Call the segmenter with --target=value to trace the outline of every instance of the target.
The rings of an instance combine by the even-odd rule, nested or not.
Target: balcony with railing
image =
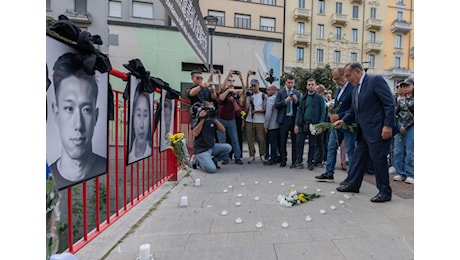
[[[383,21],[379,19],[368,18],[366,21],[366,29],[371,30],[375,30],[379,31],[380,30],[383,28]]]
[[[350,0],[350,3],[353,4],[362,4],[363,1],[361,0]]]
[[[407,33],[411,31],[412,29],[412,24],[406,21],[402,20],[397,20],[393,21],[391,29],[392,33]]]
[[[84,11],[78,11],[70,9],[66,9],[65,14],[71,22],[79,24],[90,24],[92,23],[91,18],[88,12]]]
[[[384,76],[388,77],[390,79],[404,79],[412,75],[412,73],[409,69],[400,67],[393,67],[384,71]]]
[[[365,45],[365,53],[370,53],[377,54],[381,52],[382,50],[383,43],[381,42],[375,42],[367,41]]]
[[[332,25],[343,25],[343,26],[347,24],[348,22],[348,15],[346,15],[338,13],[333,13],[331,17],[331,21]]]
[[[293,45],[297,45],[301,44],[309,46],[308,45],[310,44],[311,40],[311,34],[309,33],[302,33],[294,32],[293,35],[293,39],[292,43]]]
[[[294,11],[294,16],[295,20],[304,20],[309,21],[311,18],[312,14],[311,10],[303,8],[295,8]]]

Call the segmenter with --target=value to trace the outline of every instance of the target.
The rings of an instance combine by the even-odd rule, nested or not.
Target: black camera
[[[239,95],[235,93],[231,93],[230,96],[231,96],[235,99],[239,99],[241,97]]]
[[[194,126],[200,121],[198,120],[202,118],[206,119],[213,120],[217,119],[217,114],[218,114],[215,108],[213,103],[205,101],[206,102],[200,103],[196,103],[192,106],[190,110],[191,112],[191,120],[192,126]],[[200,112],[204,110],[205,112],[206,110],[206,114],[204,117],[200,117]]]
[[[256,75],[256,72],[255,71],[251,71],[250,75],[251,74],[252,75]]]
[[[248,97],[253,95],[254,93],[252,89],[253,88],[249,88],[246,92],[246,96],[248,96]]]
[[[238,72],[240,71],[237,70],[233,71],[234,76],[235,75],[238,75],[240,73]]]

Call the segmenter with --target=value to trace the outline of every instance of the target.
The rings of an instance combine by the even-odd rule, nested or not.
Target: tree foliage
[[[295,88],[304,93],[306,92],[306,86],[308,78],[313,78],[316,80],[316,84],[323,84],[327,90],[331,90],[335,93],[336,84],[333,80],[332,73],[333,69],[328,64],[323,68],[318,67],[312,71],[307,70],[297,67],[288,72],[285,72],[281,75],[280,84],[284,88],[287,75],[292,74],[295,78]]]

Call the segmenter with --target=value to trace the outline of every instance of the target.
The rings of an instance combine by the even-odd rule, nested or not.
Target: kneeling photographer
[[[198,166],[199,167],[208,173],[215,173],[219,167],[217,162],[224,159],[232,149],[231,145],[224,143],[215,143],[215,139],[216,131],[219,131],[217,133],[223,132],[225,136],[225,127],[217,119],[217,113],[212,102],[206,102],[200,103],[198,102],[191,107],[191,113],[192,133],[194,140],[193,150],[194,158],[192,163],[195,170]]]
[[[218,132],[218,137],[219,143],[227,143],[227,135],[228,135],[232,148],[233,153],[235,157],[235,163],[241,165],[243,164],[242,159],[242,150],[241,152],[238,136],[237,126],[235,118],[235,115],[241,113],[241,109],[240,96],[243,91],[242,89],[238,90],[234,88],[233,80],[230,78],[234,71],[230,70],[228,75],[226,79],[225,87],[217,97],[218,111],[218,119],[222,124],[225,128],[226,132]],[[229,160],[229,155],[226,155],[223,160],[223,164],[228,164]],[[239,76],[241,81],[241,73],[237,72]]]

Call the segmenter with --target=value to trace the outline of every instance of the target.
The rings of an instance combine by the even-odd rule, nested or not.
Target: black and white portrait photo
[[[161,105],[162,109],[161,113],[160,136],[160,152],[166,151],[171,144],[170,138],[169,140],[168,134],[173,136],[174,132],[174,128],[175,108],[174,104],[176,99],[171,99],[167,97],[167,90],[162,89],[161,100]]]
[[[137,87],[141,80],[132,75],[131,74],[130,79],[129,118],[129,127],[128,134],[129,132],[128,145],[128,157],[127,164],[130,164],[148,157],[152,156],[153,126],[153,93],[151,93],[140,91]]]
[[[57,187],[60,190],[93,178],[106,173],[108,168],[107,162],[108,146],[108,73],[101,74],[97,70],[93,76],[85,72],[81,67],[82,57],[78,50],[51,37],[47,36],[46,41],[46,63],[48,70],[48,76],[51,83],[47,91],[46,156]]]

